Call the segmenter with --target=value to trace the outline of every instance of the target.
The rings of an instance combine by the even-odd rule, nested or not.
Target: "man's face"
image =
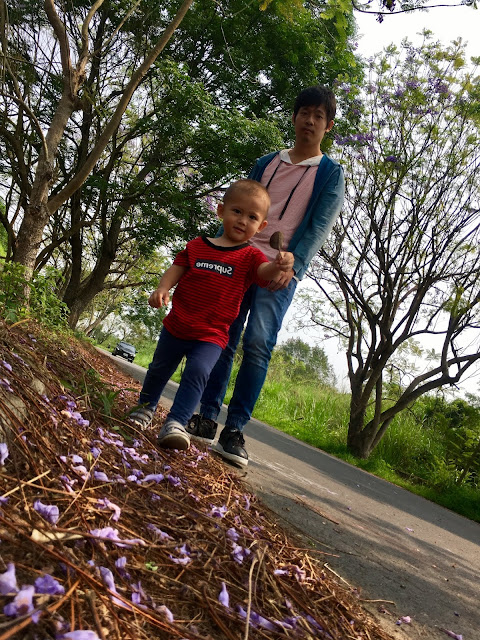
[[[333,126],[334,122],[333,120],[328,121],[327,118],[325,106],[305,106],[300,108],[296,116],[291,116],[295,127],[295,134],[297,142],[311,146],[320,146],[324,136]]]

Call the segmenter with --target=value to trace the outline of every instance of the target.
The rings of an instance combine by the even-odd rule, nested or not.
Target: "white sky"
[[[381,51],[384,47],[392,43],[399,44],[406,37],[415,44],[421,42],[421,37],[416,35],[424,29],[428,29],[434,33],[434,39],[446,45],[460,36],[464,42],[468,42],[467,52],[468,56],[480,56],[480,40],[478,36],[480,29],[480,10],[465,6],[457,7],[439,7],[426,11],[416,11],[408,13],[384,16],[384,23],[377,23],[375,15],[355,12],[359,35],[358,40],[359,46],[357,52],[366,57],[370,56]]]
[[[480,10],[475,10],[470,7],[461,6],[459,7],[440,7],[424,12],[416,12],[385,16],[383,23],[376,22],[376,15],[356,13],[355,17],[358,25],[358,45],[357,53],[368,59],[392,43],[399,45],[406,36],[413,44],[418,44],[423,40],[419,34],[425,28],[433,32],[433,38],[447,45],[460,36],[467,44],[467,56],[480,56]],[[323,342],[319,341],[323,332],[313,330],[307,334],[299,336],[307,342],[320,344],[324,349],[337,376],[339,388],[348,392],[349,386],[346,377],[346,355],[338,349],[337,341],[333,339]],[[279,335],[279,343],[300,335],[293,320],[295,309],[295,302],[284,320],[283,327]],[[467,380],[459,386],[464,390],[479,394],[479,378]],[[308,286],[306,278],[299,287]]]

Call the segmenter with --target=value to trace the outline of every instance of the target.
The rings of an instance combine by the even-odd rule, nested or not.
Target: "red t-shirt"
[[[178,338],[188,340],[197,340],[214,343],[224,348],[228,342],[228,330],[238,314],[243,295],[250,285],[254,283],[264,287],[268,283],[257,276],[258,267],[268,260],[262,252],[248,244],[231,247],[219,247],[210,242],[207,238],[199,237],[187,243],[186,248],[177,255],[174,261],[175,265],[187,267],[187,270],[178,283],[172,299],[172,309],[162,322],[171,334]]]

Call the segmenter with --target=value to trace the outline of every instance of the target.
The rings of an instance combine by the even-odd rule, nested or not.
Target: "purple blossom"
[[[9,363],[4,360],[0,360],[0,364],[6,369],[8,370],[6,371],[12,372],[12,367]]]
[[[115,561],[115,566],[118,568],[125,568],[127,562],[127,558],[124,556],[122,556]]]
[[[12,393],[14,393],[13,389],[10,384],[9,380],[5,378],[0,378],[0,386],[2,386],[8,391]]]
[[[61,636],[60,640],[99,640],[98,635],[94,631],[86,630],[78,630],[69,632]]]
[[[106,473],[104,472],[95,470],[93,476],[94,474],[94,479],[101,482],[110,482],[110,481]]]
[[[112,520],[116,522],[119,520],[121,513],[120,507],[105,497],[98,500],[97,504],[100,509],[107,509],[113,511]]]
[[[112,541],[119,547],[127,547],[131,545],[137,544],[145,546],[145,541],[138,539],[122,539],[119,537],[118,530],[111,527],[106,527],[101,529],[96,529],[90,530],[90,534],[95,537]]]
[[[133,603],[137,605],[141,604],[142,600],[145,601],[149,599],[143,588],[140,581],[131,584],[132,590],[132,594],[131,598]]]
[[[59,518],[59,508],[55,505],[47,505],[43,504],[40,500],[35,501],[33,506],[35,510],[42,517],[49,522],[54,525],[56,524]]]
[[[229,608],[229,595],[226,586],[224,582],[222,582],[221,585],[221,590],[218,597],[218,600],[224,607]]]
[[[170,610],[169,608],[164,605],[159,606],[155,608],[160,614],[164,615],[167,621],[171,623],[175,622],[174,621],[174,617],[173,614]]]
[[[90,473],[89,472],[84,465],[79,465],[71,468],[76,473],[85,481],[90,477]]]
[[[191,562],[191,558],[187,557],[177,558],[169,554],[169,558],[175,563],[177,564],[186,565],[190,563]]]
[[[208,514],[209,516],[214,517],[222,518],[225,517],[225,516],[228,511],[228,506],[224,505],[220,507],[214,506],[212,506],[212,508]]]
[[[34,609],[33,598],[35,590],[32,585],[26,585],[17,593],[13,601],[4,607],[4,614],[8,616],[14,616],[14,617],[31,613]]]
[[[148,530],[153,532],[155,536],[162,540],[172,539],[172,537],[168,534],[163,531],[155,525],[151,523],[146,526]]]
[[[226,531],[226,536],[235,542],[238,541],[238,540],[240,536],[239,534],[233,526]]]
[[[79,412],[75,411],[71,413],[71,417],[77,422],[78,426],[82,427],[86,427],[90,424],[89,420],[83,418],[83,417]]]
[[[6,443],[0,443],[0,466],[3,466],[7,457],[9,456],[9,452],[8,447]]]
[[[463,636],[461,634],[457,634],[452,631],[442,628],[440,629],[447,635],[455,640],[463,640]]]
[[[168,482],[173,486],[178,487],[176,486],[181,486],[181,481],[178,477],[170,475],[168,475],[167,478]]]
[[[273,571],[274,575],[289,575],[289,573],[288,569],[277,569]]]
[[[310,615],[307,615],[306,618],[307,621],[316,629],[320,631],[324,631],[323,627]]]
[[[100,567],[100,573],[104,583],[107,588],[116,595],[118,593],[115,584],[113,575],[110,569],[104,567]],[[130,609],[131,607],[115,596],[111,595],[111,599],[113,603],[124,608]]]
[[[163,481],[164,477],[164,475],[160,473],[156,474],[149,474],[144,477],[142,481],[144,483],[148,482],[152,482],[159,483]]]
[[[291,567],[298,582],[302,582],[305,580],[306,576],[306,572],[298,567],[297,565],[291,565]]]
[[[390,155],[386,157],[385,160],[387,162],[397,163],[398,161],[398,157],[394,155]]]
[[[16,569],[14,563],[8,563],[6,572],[0,574],[0,594],[5,595],[18,592],[18,587],[16,579]]]
[[[102,451],[102,450],[95,446],[91,448],[91,452],[92,456],[96,459],[97,458],[101,455]]]
[[[235,562],[242,564],[243,562],[251,553],[250,549],[245,548],[239,545],[232,541],[233,548],[232,549],[232,556]]]
[[[47,574],[38,578],[37,578],[34,584],[35,588],[35,592],[39,594],[62,595],[65,593],[64,587],[54,578],[51,575]]]

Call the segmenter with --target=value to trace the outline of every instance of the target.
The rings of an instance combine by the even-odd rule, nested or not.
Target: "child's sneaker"
[[[155,411],[147,407],[143,406],[138,406],[128,417],[128,421],[138,427],[141,431],[145,430],[149,427],[152,422],[155,412]]]
[[[178,422],[174,420],[167,420],[162,427],[159,433],[157,440],[158,445],[164,448],[167,448],[181,450],[188,450],[190,443],[190,438],[184,427]]]
[[[204,418],[198,414],[194,414],[188,422],[185,429],[192,439],[202,441],[210,445],[214,441],[218,424],[213,419]]]
[[[228,427],[225,427],[220,434],[218,442],[213,446],[213,450],[219,453],[222,457],[243,467],[248,466],[248,455],[245,446],[245,441],[241,431],[237,429],[232,429]]]

